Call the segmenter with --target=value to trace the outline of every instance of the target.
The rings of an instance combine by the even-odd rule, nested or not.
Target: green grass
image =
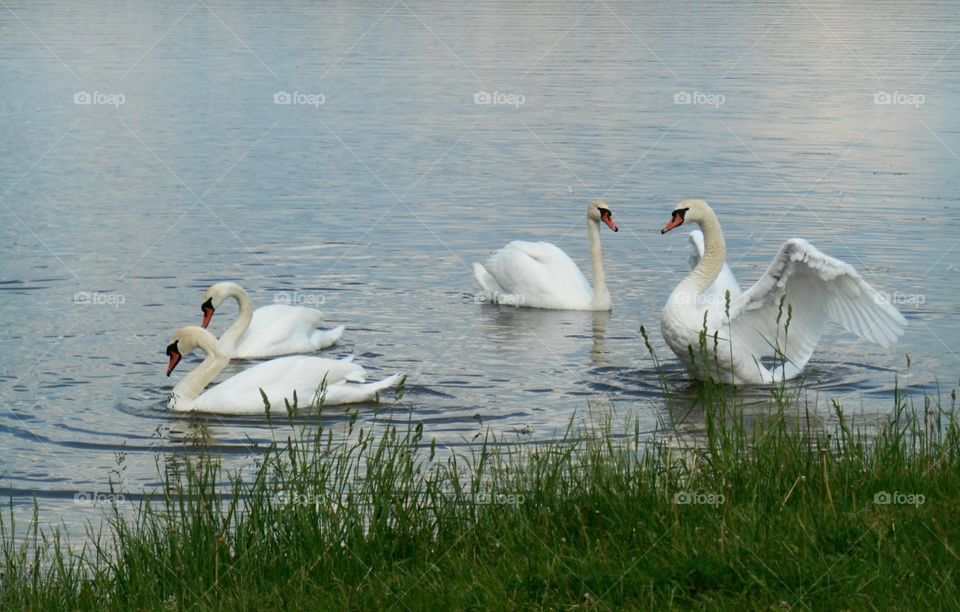
[[[1,605],[8,609],[342,609],[591,608],[830,609],[960,608],[960,428],[954,419],[956,399],[925,398],[920,408],[898,391],[890,419],[872,426],[852,427],[838,404],[828,425],[813,425],[791,387],[774,388],[767,406],[746,409],[736,390],[709,382],[696,386],[693,399],[670,400],[675,412],[693,409],[704,418],[699,432],[648,440],[630,419],[607,415],[572,423],[562,441],[541,445],[505,444],[490,435],[468,455],[446,455],[423,437],[422,427],[406,419],[361,432],[352,422],[348,435],[312,428],[267,450],[257,466],[241,474],[227,474],[213,455],[193,447],[157,468],[167,485],[161,498],[130,508],[116,507],[107,526],[79,551],[70,552],[57,534],[32,525],[26,543],[12,535],[18,527],[3,519]]]

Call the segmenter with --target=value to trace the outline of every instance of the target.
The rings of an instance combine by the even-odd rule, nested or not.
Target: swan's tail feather
[[[325,405],[333,405],[371,401],[377,398],[379,393],[399,384],[404,375],[398,373],[378,381],[364,384],[350,383],[339,383],[328,387],[323,401]]]
[[[322,329],[318,329],[314,331],[311,337],[311,342],[317,351],[335,344],[340,340],[345,330],[345,326],[341,325],[335,328],[327,330]]]
[[[492,299],[493,296],[504,292],[496,280],[481,263],[475,262],[473,266],[473,270],[476,278],[488,299]]]

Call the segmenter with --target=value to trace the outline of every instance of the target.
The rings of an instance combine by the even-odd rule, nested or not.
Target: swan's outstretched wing
[[[806,364],[829,322],[837,322],[849,331],[888,348],[903,332],[907,321],[887,300],[867,283],[851,265],[826,255],[805,240],[793,239],[786,242],[758,282],[731,303],[730,320],[732,335],[758,356],[773,356],[778,349],[788,359],[787,370],[800,369]],[[788,314],[788,304],[793,306],[789,328],[784,332]]]
[[[723,267],[715,282],[704,292],[703,296],[706,304],[711,305],[721,304],[725,306],[726,293],[729,289],[731,296],[731,300],[738,297],[742,291],[732,271],[725,261]],[[695,268],[703,257],[705,246],[703,233],[699,230],[692,230],[689,235],[689,261],[691,269]]]

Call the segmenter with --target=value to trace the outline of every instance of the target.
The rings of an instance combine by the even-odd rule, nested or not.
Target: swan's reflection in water
[[[832,403],[838,381],[846,380],[846,364],[836,364],[835,368],[825,368],[812,371],[809,376],[788,381],[784,384],[731,386],[727,385],[709,385],[684,377],[682,369],[668,377],[669,392],[664,394],[665,401],[662,407],[662,429],[669,432],[668,440],[688,448],[705,448],[708,412],[706,406],[710,406],[710,417],[731,427],[742,427],[748,435],[761,424],[769,424],[772,419],[782,418],[787,426],[798,431],[829,431],[839,422]],[[882,424],[884,415],[866,411],[862,405],[839,405],[849,426],[861,425],[868,431]],[[892,391],[883,391],[892,396]]]
[[[582,360],[586,338],[592,340],[589,365],[608,365],[608,355],[604,344],[611,315],[610,311],[560,311],[492,305],[482,305],[480,309],[481,323],[484,327],[485,337],[496,350],[513,357],[549,361],[569,358]],[[567,367],[571,361],[563,361]]]

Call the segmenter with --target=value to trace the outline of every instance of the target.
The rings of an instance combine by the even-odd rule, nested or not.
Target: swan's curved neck
[[[184,377],[173,389],[173,393],[178,402],[187,402],[196,399],[210,383],[228,364],[229,359],[220,351],[215,339],[211,342],[209,338],[199,337],[196,342],[205,355],[204,360]]]
[[[600,234],[599,223],[588,218],[588,230],[591,246],[592,261],[594,285],[592,302],[595,307],[607,307],[610,303],[610,297],[606,283]]]
[[[239,314],[236,320],[220,338],[220,342],[227,346],[235,346],[248,328],[252,320],[254,309],[252,301],[246,291],[239,287],[234,287],[226,297],[233,297],[237,302],[239,306]]]
[[[703,232],[704,238],[704,256],[688,276],[684,283],[690,284],[698,294],[702,293],[710,287],[722,271],[725,261],[726,250],[725,241],[718,219],[712,210],[708,210],[706,218],[698,222]]]

